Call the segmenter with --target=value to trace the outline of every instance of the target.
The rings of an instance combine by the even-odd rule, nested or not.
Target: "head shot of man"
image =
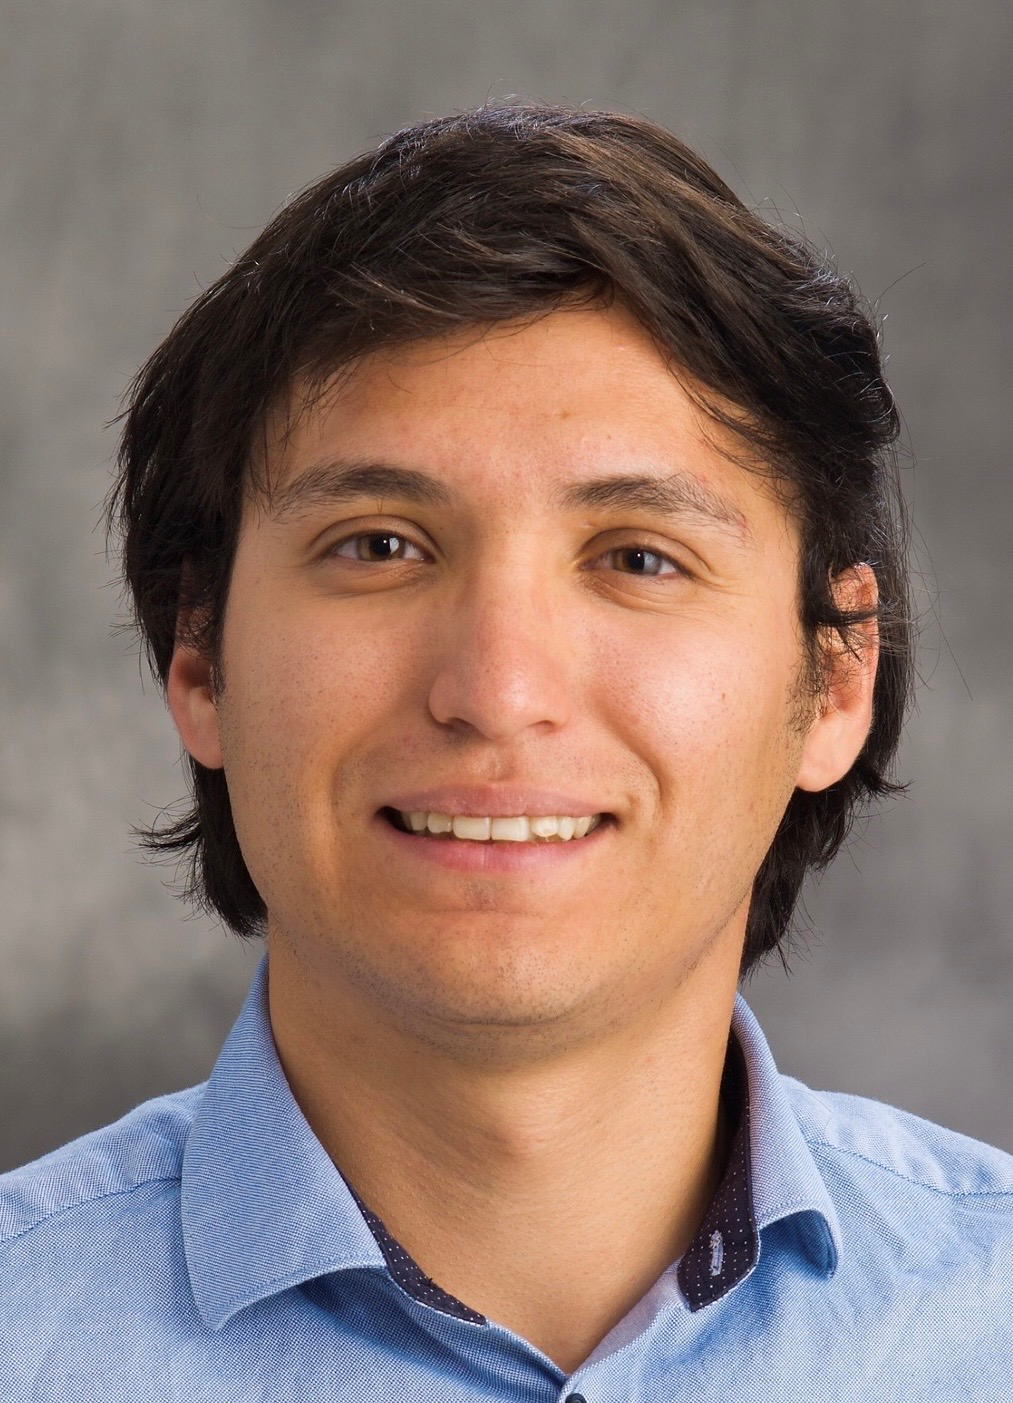
[[[818,251],[756,215],[679,139],[639,116],[510,102],[406,128],[298,195],[172,329],[133,381],[110,510],[141,635],[188,760],[193,804],[147,842],[189,864],[192,900],[265,950],[244,1008],[206,1084],[163,1097],[0,1180],[0,1400],[530,1400],[534,1403],[648,1403],[658,1399],[948,1400],[1013,1398],[1008,1260],[1013,1233],[1013,1161],[1006,1154],[876,1102],[811,1089],[779,1074],[759,1024],[737,990],[743,973],[784,947],[804,878],[833,860],[857,814],[891,790],[912,672],[906,525],[893,452],[899,424],[871,311]]]

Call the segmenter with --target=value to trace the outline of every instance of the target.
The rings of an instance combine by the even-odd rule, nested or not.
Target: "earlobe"
[[[193,649],[177,643],[170,666],[166,683],[168,705],[183,745],[192,758],[209,769],[220,769],[223,765],[219,735],[218,714],[211,662]]]
[[[865,744],[873,720],[873,698],[879,651],[879,634],[875,618],[853,627],[850,647],[835,635],[825,651],[823,686],[816,716],[807,732],[796,787],[811,792],[823,791],[846,775]],[[874,572],[868,564],[852,566],[835,579],[833,591],[838,608],[851,613],[868,613],[877,608],[878,588]]]

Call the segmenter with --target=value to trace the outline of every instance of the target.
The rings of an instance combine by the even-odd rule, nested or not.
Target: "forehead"
[[[368,355],[312,389],[299,384],[268,429],[263,473],[269,514],[289,514],[327,496],[359,490],[410,496],[432,506],[448,506],[463,494],[495,511],[506,496],[512,505],[549,506],[562,510],[619,505],[636,483],[638,505],[665,511],[674,503],[706,513],[745,537],[755,501],[783,500],[768,471],[752,458],[743,440],[702,408],[700,392],[666,360],[642,326],[623,307],[558,309],[535,320],[467,329]]]

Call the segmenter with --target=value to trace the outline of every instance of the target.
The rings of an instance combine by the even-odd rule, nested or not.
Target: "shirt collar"
[[[217,1330],[248,1304],[324,1274],[348,1268],[387,1269],[410,1294],[466,1319],[483,1319],[430,1282],[350,1189],[305,1120],[286,1081],[271,1034],[267,1004],[267,957],[261,962],[240,1016],[219,1056],[189,1134],[183,1162],[181,1196],[184,1249],[196,1305],[206,1323]],[[693,1311],[721,1298],[753,1271],[759,1259],[762,1230],[783,1219],[796,1218],[798,1247],[823,1276],[834,1272],[840,1251],[839,1224],[830,1196],[802,1134],[762,1031],[741,995],[736,1000],[722,1092],[736,1122],[725,1175],[699,1229],[678,1265],[678,1285]]]
[[[182,1165],[181,1204],[184,1249],[195,1302],[204,1322],[217,1331],[238,1311],[260,1299],[329,1272],[350,1268],[384,1268],[384,1257],[345,1182],[303,1116],[285,1078],[272,1037],[267,1006],[267,957],[261,961],[242,1011],[217,1060],[189,1133]]]
[[[759,1260],[763,1230],[779,1220],[796,1219],[798,1246],[821,1275],[833,1275],[839,1256],[839,1225],[834,1206],[789,1103],[784,1085],[758,1023],[740,994],[735,1002],[721,1095],[735,1125],[724,1176],[700,1226],[678,1265],[679,1287],[694,1312],[724,1296],[751,1273]]]

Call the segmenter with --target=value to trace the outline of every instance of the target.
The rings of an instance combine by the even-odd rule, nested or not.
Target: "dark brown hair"
[[[620,299],[699,392],[713,417],[737,429],[744,459],[786,489],[801,528],[801,618],[814,660],[834,635],[853,648],[859,616],[837,609],[830,582],[851,564],[869,563],[877,575],[880,652],[871,732],[850,773],[822,793],[795,791],[754,883],[743,968],[784,941],[806,872],[831,861],[864,801],[887,792],[909,692],[911,635],[904,521],[893,450],[899,422],[881,367],[876,326],[852,285],[802,240],[752,214],[702,160],[666,131],[638,116],[509,102],[413,126],[328,175],[287,204],[230,270],[192,305],[136,377],[129,392],[110,518],[122,531],[124,573],[154,672],[165,683],[181,613],[200,623],[196,641],[216,661],[244,494],[258,487],[255,449],[269,407],[282,401],[296,376],[318,382],[369,352],[466,327],[541,315],[559,306]],[[262,931],[266,912],[238,847],[224,774],[192,761],[193,805],[181,818],[144,835],[147,847],[191,861],[188,894],[242,935]]]

